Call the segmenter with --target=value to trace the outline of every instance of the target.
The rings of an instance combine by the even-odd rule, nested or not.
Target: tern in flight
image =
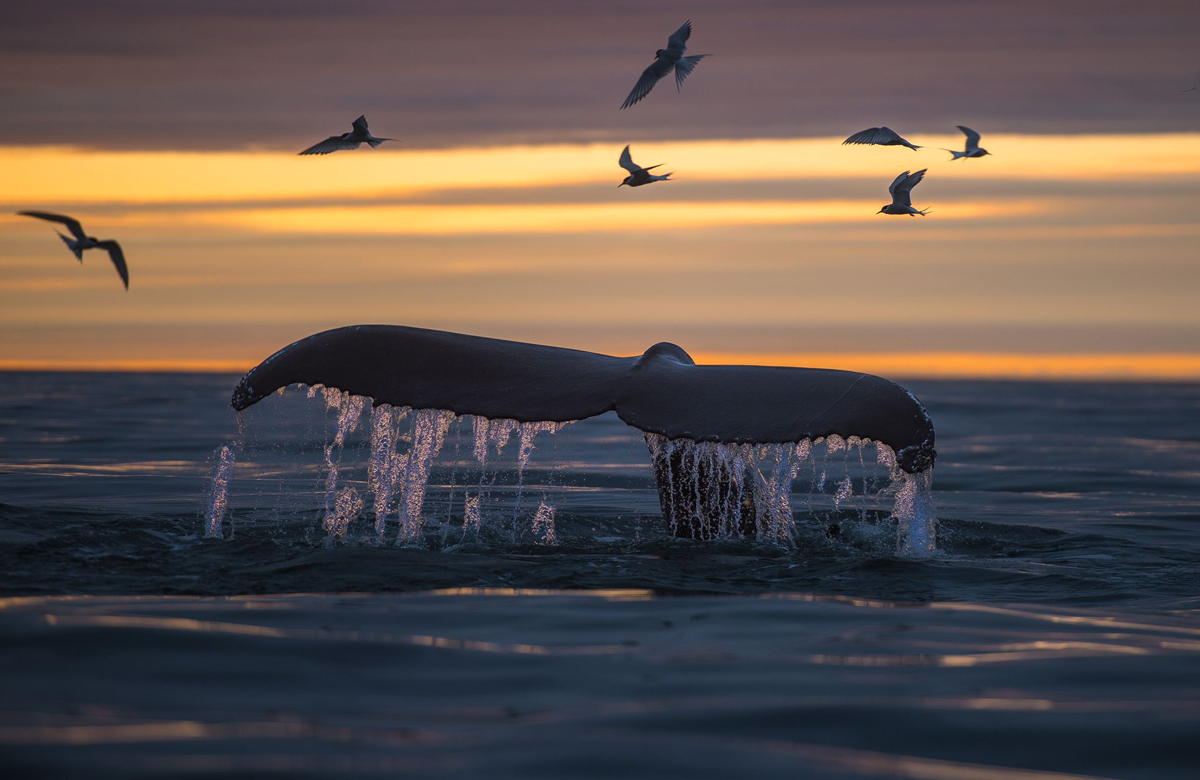
[[[74,237],[74,240],[56,230],[59,236],[81,263],[84,250],[98,248],[106,250],[127,291],[129,286],[129,275],[123,251],[115,240],[102,240],[86,235],[79,221],[63,215],[33,211],[22,211],[17,214],[64,224]]]
[[[966,146],[965,151],[961,152],[948,149],[942,149],[948,151],[952,154],[952,161],[962,158],[978,158],[990,154],[986,149],[979,147],[980,133],[963,126],[956,126],[966,135]]]
[[[895,146],[900,145],[905,146],[915,151],[921,148],[905,139],[888,127],[873,127],[855,134],[843,141],[843,145],[857,145],[862,144]]]
[[[624,109],[642,101],[659,80],[669,75],[674,71],[677,90],[681,89],[682,83],[692,72],[701,59],[711,55],[706,54],[685,56],[686,44],[692,30],[690,20],[682,25],[676,32],[669,37],[667,48],[657,50],[654,63],[647,67],[620,108]]]
[[[366,143],[375,148],[385,141],[394,141],[398,139],[374,137],[369,131],[366,116],[361,116],[352,123],[353,131],[337,136],[333,136],[302,151],[298,155],[325,155],[336,151],[357,149],[362,143]]]
[[[882,207],[878,213],[883,213],[891,215],[906,215],[913,216],[918,214],[925,216],[930,210],[918,210],[913,207],[911,201],[911,190],[922,181],[927,169],[923,169],[913,173],[906,171],[898,175],[889,187],[889,191],[892,197],[892,202]]]
[[[651,174],[650,170],[662,166],[659,164],[643,168],[636,165],[632,160],[630,153],[630,148],[628,144],[620,155],[619,165],[630,173],[619,186],[627,186],[636,187],[658,181],[668,181],[672,173],[667,173],[660,175]]]

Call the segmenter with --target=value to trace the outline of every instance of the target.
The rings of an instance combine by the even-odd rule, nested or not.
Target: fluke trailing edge
[[[318,333],[284,348],[247,373],[233,393],[231,404],[239,412],[288,384],[320,385],[371,398],[376,405],[448,410],[457,414],[532,421],[562,422],[582,419],[613,411],[632,427],[671,439],[755,444],[793,442],[835,435],[875,440],[896,451],[898,465],[911,474],[929,469],[935,457],[933,424],[923,407],[906,389],[890,381],[863,373],[823,369],[749,366],[698,366],[682,348],[668,343],[655,344],[641,356],[623,358],[575,350],[401,326],[359,325]]]

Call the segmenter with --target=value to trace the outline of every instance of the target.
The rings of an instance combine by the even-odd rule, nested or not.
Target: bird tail
[[[922,216],[925,216],[933,212],[928,208],[923,210],[919,210],[916,212]]]
[[[375,148],[385,141],[395,141],[398,139],[384,138],[376,138],[367,142],[371,148]]]
[[[670,180],[670,178],[673,174],[673,172],[667,172],[669,173],[661,174],[661,179],[665,181],[666,180]]]
[[[78,248],[77,242],[68,237],[60,232],[56,231],[56,233],[72,252],[76,257],[79,262],[82,262],[82,250]]]
[[[677,87],[677,91],[681,90],[682,85],[684,81],[691,73],[702,59],[710,55],[707,54],[684,56],[675,64],[675,75]]]
[[[965,152],[960,152],[948,149],[942,148],[943,151],[951,152],[952,156],[951,161],[956,160],[967,156]]]
[[[915,151],[920,149],[923,148],[922,146],[909,143],[905,145],[907,146],[911,149]]]

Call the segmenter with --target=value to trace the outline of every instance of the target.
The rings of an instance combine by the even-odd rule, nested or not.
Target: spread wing
[[[963,132],[966,137],[966,149],[969,151],[977,148],[980,140],[980,134],[973,130],[964,126],[957,126],[959,130]]]
[[[873,127],[852,135],[842,142],[843,145],[852,144],[864,144],[885,145],[902,141],[900,136],[888,127]]]
[[[627,145],[621,154],[619,162],[620,166],[632,174],[642,170],[632,161],[630,151],[630,146]]]
[[[614,410],[623,421],[639,429],[678,440],[764,443],[797,441],[835,434],[868,438],[886,444],[898,453],[901,467],[920,472],[933,463],[933,426],[923,407],[905,389],[884,379],[861,373],[818,369],[741,366],[696,366],[686,352],[672,344],[658,344],[639,357],[622,358],[574,350],[400,326],[360,325],[318,333],[284,348],[247,373],[233,393],[230,405],[240,411],[290,384],[321,385],[373,399],[375,404],[451,410],[457,414],[531,421],[571,422]]]
[[[67,228],[76,239],[83,240],[88,238],[83,230],[80,222],[72,218],[62,215],[51,213],[35,211],[22,211],[17,214],[55,222],[65,225]]]
[[[669,37],[668,42],[667,51],[680,56],[686,48],[686,42],[690,37],[692,30],[690,19],[688,20],[674,33]]]
[[[366,135],[369,133],[367,120],[365,119],[365,115],[362,115],[352,123],[353,130],[360,135]]]
[[[911,206],[911,190],[922,181],[927,169],[923,169],[914,173],[904,172],[895,179],[889,189],[892,195],[894,203],[906,206]]]
[[[109,254],[110,258],[123,282],[125,289],[128,290],[129,286],[129,275],[123,251],[118,243],[114,240],[98,241],[96,247],[105,249]]]
[[[623,103],[620,109],[624,109],[641,101],[651,90],[658,81],[670,73],[674,66],[673,64],[656,58],[655,62],[645,69],[636,84]]]
[[[312,146],[299,153],[299,155],[323,155],[342,150],[351,150],[356,149],[360,146],[360,142],[346,140],[339,136],[333,136]]]

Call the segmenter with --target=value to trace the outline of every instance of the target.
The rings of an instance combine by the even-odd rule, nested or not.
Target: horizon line
[[[749,365],[835,369],[910,379],[956,379],[1030,381],[1149,381],[1175,382],[1200,381],[1200,353],[1163,352],[1159,353],[1044,353],[944,351],[914,352],[794,352],[698,350],[692,355],[698,365]],[[244,374],[256,364],[249,361],[204,359],[29,360],[0,358],[0,372]]]

